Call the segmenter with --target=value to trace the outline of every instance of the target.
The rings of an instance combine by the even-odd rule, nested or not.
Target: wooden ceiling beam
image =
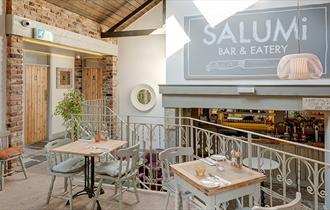
[[[114,37],[113,34],[116,30],[117,29],[124,24],[130,19],[134,16],[140,12],[154,1],[155,0],[147,0],[140,6],[133,11],[120,21],[108,30],[108,31],[101,33],[101,37],[104,38]],[[150,30],[154,30],[156,29],[152,29]]]
[[[111,38],[122,37],[139,36],[145,36],[149,35],[153,32],[157,30],[158,29],[142,29],[144,30],[139,30],[123,31],[107,32],[106,37],[101,37],[104,38]]]

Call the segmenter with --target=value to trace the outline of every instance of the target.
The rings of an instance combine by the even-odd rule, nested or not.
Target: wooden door
[[[48,67],[42,66],[26,65],[25,68],[25,140],[26,144],[32,144],[38,142],[47,140],[48,109]]]
[[[102,70],[98,68],[84,68],[83,73],[83,83],[82,85],[83,93],[85,100],[91,100],[102,99],[102,89],[103,83],[102,74]]]

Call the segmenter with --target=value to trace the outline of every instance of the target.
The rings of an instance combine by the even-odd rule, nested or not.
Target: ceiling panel
[[[85,17],[106,26],[110,28],[120,21],[140,6],[146,1],[144,0],[45,0],[48,2],[65,9]],[[119,28],[120,31],[125,28],[152,8],[163,0],[155,0],[140,12],[134,16]]]

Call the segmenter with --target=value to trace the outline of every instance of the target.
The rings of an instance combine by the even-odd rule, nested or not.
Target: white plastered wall
[[[119,38],[118,44],[119,48],[118,61],[118,84],[119,96],[118,100],[119,102],[118,107],[120,116],[126,120],[127,115],[135,115],[142,116],[139,120],[140,122],[146,120],[150,121],[150,117],[149,119],[142,117],[152,116],[157,116],[164,117],[164,111],[161,100],[161,95],[159,94],[158,85],[165,83],[165,35],[150,35],[148,36],[131,37]],[[155,91],[157,100],[157,104],[152,110],[145,112],[140,112],[133,107],[130,100],[130,93],[133,88],[142,83],[145,83],[151,86]],[[163,24],[162,4],[160,3],[131,25],[125,30],[161,28]],[[156,119],[154,120],[158,121],[161,119]]]

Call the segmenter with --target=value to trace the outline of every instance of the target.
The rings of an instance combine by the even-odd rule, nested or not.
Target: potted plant
[[[72,141],[74,141],[78,140],[78,131],[79,125],[81,121],[82,107],[82,97],[81,93],[77,90],[72,90],[65,94],[64,99],[57,104],[54,114],[56,116],[61,116],[63,120],[63,125],[67,127],[67,129],[71,130],[71,137]]]

